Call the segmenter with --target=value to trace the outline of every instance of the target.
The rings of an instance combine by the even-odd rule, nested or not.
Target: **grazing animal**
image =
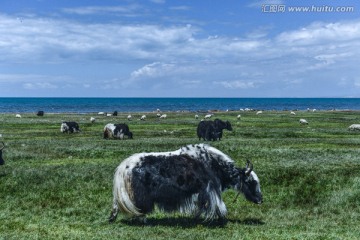
[[[213,121],[200,121],[197,127],[197,133],[199,140],[204,139],[202,140],[209,141],[215,141],[220,138],[219,137],[220,133],[216,127]]]
[[[5,145],[3,142],[1,142],[2,146],[0,148],[0,165],[4,165],[5,163],[4,159],[2,157],[2,150],[4,149]]]
[[[307,120],[303,119],[301,119],[300,118],[299,123],[303,125],[308,124]]]
[[[292,111],[289,113],[292,115],[296,115],[296,113]]]
[[[155,206],[166,212],[180,211],[182,213],[192,215],[196,217],[203,217],[207,220],[211,220],[217,218],[224,219],[227,213],[227,209],[221,197],[221,193],[227,189],[232,188],[244,195],[246,199],[254,203],[258,204],[262,203],[262,197],[259,178],[253,170],[253,166],[249,160],[245,168],[239,168],[234,165],[234,161],[228,156],[216,148],[203,144],[197,145],[189,145],[172,152],[164,152],[142,153],[135,154],[122,161],[115,171],[113,185],[113,206],[109,221],[111,223],[115,221],[119,211],[130,217],[143,217],[154,210]]]
[[[118,116],[118,112],[116,111],[114,111],[112,115],[113,116]]]
[[[226,130],[232,131],[232,127],[230,122],[228,121],[225,122],[219,119],[215,119],[214,121],[203,121],[199,122],[197,129],[197,134],[199,138],[200,141],[202,139],[201,138],[206,141],[211,141],[221,140],[222,136],[223,132],[222,134],[223,129],[228,129]]]
[[[211,118],[213,114],[209,114],[205,115],[204,119],[210,119]]]
[[[15,117],[17,118],[21,118],[21,115],[20,114],[16,114]]]
[[[219,138],[217,139],[221,140],[222,136],[222,133],[223,129],[228,129],[226,130],[231,131],[233,130],[230,122],[228,121],[225,122],[219,119],[215,119],[214,121],[215,127],[219,133]]]
[[[195,118],[196,119],[200,118],[199,117],[196,113]]]
[[[161,119],[166,119],[167,118],[167,114],[164,114],[159,117]]]
[[[239,115],[241,114],[237,115],[237,119],[240,120],[241,119],[241,115]]]
[[[106,113],[104,112],[98,112],[98,115],[106,115]]]
[[[64,133],[73,133],[80,132],[80,129],[78,123],[74,122],[62,122],[60,129],[61,132]]]
[[[127,118],[128,121],[131,121],[132,120],[132,116],[130,115],[128,115]]]
[[[124,139],[124,135],[128,136],[129,140],[133,138],[133,136],[132,132],[129,131],[129,128],[127,124],[115,124],[109,123],[104,127],[104,131],[103,135],[104,139],[115,138],[120,139]]]
[[[91,124],[92,122],[93,124],[96,120],[96,118],[92,117],[90,119]]]
[[[258,111],[257,110],[256,115],[262,114],[264,112],[262,111]]]
[[[348,129],[349,130],[356,131],[356,130],[360,131],[360,124],[353,124],[349,126]]]
[[[146,115],[142,115],[140,119],[140,120],[145,121],[146,117]]]
[[[35,114],[38,116],[44,116],[44,111],[39,111]]]

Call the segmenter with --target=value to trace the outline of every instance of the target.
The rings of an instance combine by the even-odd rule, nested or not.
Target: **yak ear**
[[[251,172],[253,169],[253,164],[249,161],[251,160],[247,160],[246,168],[245,173],[245,175],[249,176]]]

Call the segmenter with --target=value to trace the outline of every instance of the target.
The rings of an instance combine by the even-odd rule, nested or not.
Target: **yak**
[[[122,161],[115,171],[113,183],[113,207],[109,219],[110,224],[115,221],[119,211],[128,217],[142,218],[153,211],[156,205],[161,210],[168,212],[180,211],[182,213],[194,216],[197,218],[202,217],[206,220],[212,220],[216,218],[225,219],[227,212],[226,206],[221,197],[221,193],[227,189],[232,188],[244,195],[246,199],[254,203],[258,204],[262,203],[262,197],[259,178],[253,170],[253,165],[249,160],[245,168],[239,168],[234,165],[234,161],[228,156],[219,150],[206,144],[198,144],[196,145],[188,145],[177,150],[169,152],[162,152],[140,153],[135,154]]]
[[[64,133],[73,133],[80,132],[80,129],[78,123],[74,122],[62,122],[60,129],[61,132]]]
[[[206,141],[215,141],[219,138],[220,134],[213,121],[200,121],[197,127],[197,134],[200,140],[202,139]]]
[[[4,142],[1,142],[2,146],[0,148],[0,165],[4,165],[5,163],[4,159],[2,157],[2,150],[3,150],[5,146]]]
[[[197,134],[200,140],[202,139],[206,141],[211,141],[221,140],[222,136],[223,132],[222,134],[223,129],[228,129],[226,130],[232,131],[232,127],[230,122],[228,121],[225,122],[219,119],[215,119],[214,121],[200,121],[197,128]]]
[[[103,136],[105,140],[106,139],[113,138],[123,139],[125,135],[128,136],[129,140],[133,138],[133,134],[132,133],[129,129],[128,125],[124,123],[120,124],[114,124],[110,123],[106,125],[105,124]]]

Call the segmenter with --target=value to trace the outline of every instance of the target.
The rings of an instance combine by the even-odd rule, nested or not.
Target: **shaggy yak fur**
[[[251,201],[258,204],[262,203],[262,195],[260,189],[260,183],[258,177],[252,169],[252,165],[249,161],[245,168],[239,168],[235,167],[233,160],[217,149],[205,144],[200,144],[196,145],[189,145],[172,152],[165,152],[141,153],[135,154],[124,160],[117,168],[114,175],[113,196],[113,208],[108,222],[114,222],[119,211],[129,217],[143,217],[147,214],[153,211],[155,206],[166,212],[180,211],[181,213],[188,214],[198,217],[202,216],[207,220],[211,220],[217,218],[223,219],[226,215],[227,211],[226,207],[221,197],[221,193],[228,188],[232,188],[243,194],[247,200]]]

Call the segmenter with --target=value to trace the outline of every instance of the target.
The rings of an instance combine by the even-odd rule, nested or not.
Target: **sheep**
[[[256,115],[262,114],[264,112],[262,111],[258,111],[257,110]]]
[[[146,115],[142,115],[140,119],[140,120],[145,121],[146,117]]]
[[[21,115],[20,114],[16,114],[15,117],[17,118],[21,118]]]
[[[167,118],[167,114],[164,114],[159,117],[161,119],[166,119]]]
[[[128,121],[131,121],[132,119],[132,115],[128,115],[127,118]]]
[[[299,123],[303,125],[308,124],[307,120],[303,119],[301,119],[300,118]]]
[[[196,119],[200,118],[199,117],[196,113],[195,118]]]
[[[296,113],[292,111],[289,113],[292,115],[296,115]]]
[[[349,126],[348,129],[350,131],[360,131],[360,124],[353,124]]]
[[[210,119],[211,118],[213,114],[209,114],[205,115],[204,119]]]
[[[91,117],[90,120],[91,123],[93,123],[97,120],[93,117]]]
[[[241,117],[240,113],[238,116],[237,114],[237,118],[239,121]]]

